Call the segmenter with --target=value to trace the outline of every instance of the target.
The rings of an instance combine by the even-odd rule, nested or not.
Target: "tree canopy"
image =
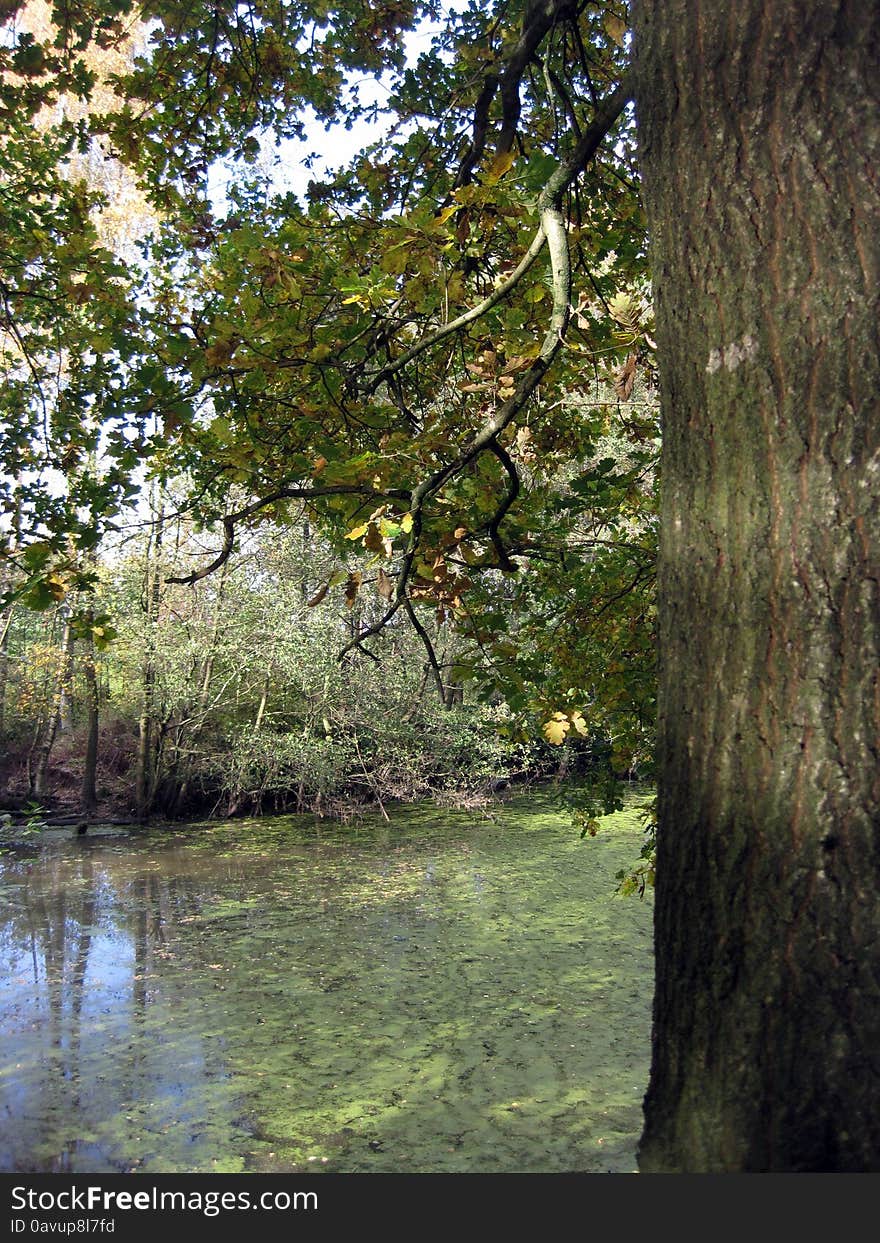
[[[368,589],[382,604],[349,644],[358,650],[393,619],[406,615],[436,663],[423,619],[429,609],[472,639],[459,674],[478,670],[489,687],[503,680],[517,707],[538,713],[551,742],[581,728],[585,708],[618,717],[622,753],[642,749],[653,716],[651,635],[656,437],[644,228],[635,172],[625,6],[554,1],[490,5],[273,3],[62,5],[36,22],[34,4],[7,6],[3,105],[12,125],[2,147],[4,350],[4,502],[15,595],[43,608],[90,580],[89,550],[122,522],[146,479],[185,479],[184,510],[217,538],[213,549],[184,576],[193,582],[220,567],[249,526],[289,522],[304,512],[337,542],[340,562],[314,595],[353,601]],[[138,246],[119,244],[105,226],[108,170],[138,186]],[[295,140],[316,133],[310,117],[327,127],[328,157],[301,155],[313,173],[303,194],[278,188]],[[334,133],[353,128],[366,137],[355,160],[331,171]]]

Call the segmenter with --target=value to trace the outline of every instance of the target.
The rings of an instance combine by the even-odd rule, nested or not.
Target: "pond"
[[[615,872],[636,860],[643,828],[634,808],[603,819],[598,837],[583,841],[546,792],[514,800],[485,817],[423,808],[391,810],[391,822],[369,820],[347,827],[299,817],[205,825],[128,835],[64,836],[4,852],[0,944],[0,1169],[9,1172],[529,1172],[633,1170],[649,1061],[652,902],[615,895]]]

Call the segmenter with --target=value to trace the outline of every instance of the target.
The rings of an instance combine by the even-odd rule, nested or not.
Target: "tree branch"
[[[483,302],[414,346],[372,378],[373,388],[434,344],[483,315],[509,293],[536,260],[547,240],[551,268],[553,303],[549,324],[536,359],[519,377],[513,393],[456,456],[407,493],[403,490],[373,491],[355,485],[283,487],[224,518],[224,542],[221,551],[208,566],[189,575],[165,580],[174,583],[193,584],[223,565],[233,552],[235,525],[277,501],[287,499],[309,500],[331,495],[361,495],[366,499],[408,499],[413,523],[393,602],[380,620],[362,632],[341,650],[340,658],[369,637],[380,632],[403,605],[410,614],[408,584],[421,533],[423,508],[427,500],[487,449],[500,459],[511,481],[507,495],[487,528],[503,568],[514,568],[498,534],[498,526],[518,493],[519,483],[512,461],[497,441],[498,434],[514,419],[532,396],[560,350],[569,321],[571,300],[571,273],[568,240],[562,212],[562,196],[592,158],[632,96],[632,74],[627,74],[613,93],[596,110],[592,123],[582,132],[569,156],[557,165],[538,197],[539,228],[527,252],[514,272]],[[548,3],[546,8],[556,16],[562,5]]]
[[[541,213],[541,223],[528,249],[518,265],[482,302],[422,339],[371,377],[367,391],[372,393],[382,383],[436,344],[482,317],[508,296],[538,258],[548,237],[546,230],[549,223],[554,239],[551,249],[551,266],[554,261],[554,248],[557,265],[564,262],[561,254],[568,251],[564,227],[559,209],[563,193],[595,154],[608,132],[632,97],[633,85],[631,75],[627,74],[618,87],[598,108],[591,124],[579,137],[569,157],[558,164],[539,197],[538,206]],[[561,305],[554,296],[554,316],[551,322],[551,332],[562,322],[559,315]],[[559,269],[559,276],[563,284],[570,279]],[[557,287],[557,272],[554,270],[554,294]],[[556,214],[546,216],[555,208]]]
[[[514,464],[507,452],[496,440],[487,447],[501,462],[508,475],[509,481],[507,493],[487,526],[487,532],[496,551],[499,567],[506,572],[516,572],[518,567],[511,559],[500,538],[499,531],[500,524],[519,494],[520,488],[520,480]]]
[[[362,642],[367,638],[380,633],[395,614],[406,601],[402,595],[398,595],[380,620],[364,630],[360,632],[339,651],[337,659],[341,660],[350,650],[360,649]]]
[[[430,638],[418,618],[410,600],[405,597],[404,606],[411,624],[425,647],[430,667],[433,673],[441,703],[447,707],[446,690],[443,682],[441,670]]]
[[[421,532],[423,509],[426,501],[485,450],[493,451],[505,467],[506,452],[497,444],[497,436],[519,413],[537,388],[561,348],[570,313],[571,277],[567,235],[561,209],[562,195],[593,156],[630,99],[632,91],[632,78],[628,74],[597,112],[592,123],[582,134],[569,157],[558,164],[539,196],[540,228],[535,240],[546,238],[550,256],[553,287],[553,307],[548,328],[538,355],[529,369],[521,374],[513,394],[492,416],[453,460],[439,469],[412,490],[408,501],[413,524],[403,566],[399,574],[394,603],[384,619],[361,634],[346,647],[340,655],[358,645],[362,639],[379,632],[402,603],[408,602],[407,587]],[[497,552],[513,567],[498,537],[496,524],[494,543]],[[500,522],[512,501],[503,504],[493,522]]]
[[[407,365],[421,354],[449,336],[479,319],[507,296],[515,287],[532,266],[542,251],[545,240],[543,228],[539,228],[528,249],[518,265],[484,300],[415,344],[403,354],[384,367],[370,379],[368,391],[372,393],[378,386]]]
[[[407,500],[410,494],[401,489],[391,489],[381,492],[355,485],[328,485],[324,487],[283,487],[261,498],[223,518],[224,540],[220,553],[206,566],[185,576],[169,577],[164,580],[170,584],[192,585],[219,569],[229,558],[234,548],[235,530],[236,525],[279,500],[294,499],[307,500],[336,495],[348,495],[362,497],[364,501],[379,501],[389,499]]]
[[[414,518],[426,499],[488,447],[519,412],[537,387],[556,355],[562,343],[570,312],[570,266],[567,235],[561,209],[562,195],[593,156],[631,98],[633,82],[629,73],[598,111],[591,124],[582,134],[570,156],[558,164],[539,195],[540,235],[546,238],[550,256],[553,287],[553,307],[548,328],[538,355],[529,369],[521,374],[513,394],[493,415],[454,460],[446,464],[413,490],[410,505]]]

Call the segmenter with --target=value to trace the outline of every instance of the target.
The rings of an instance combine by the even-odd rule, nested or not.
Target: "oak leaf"
[[[570,729],[570,722],[568,716],[561,712],[556,712],[550,719],[543,724],[542,729],[548,741],[553,745],[561,745]]]

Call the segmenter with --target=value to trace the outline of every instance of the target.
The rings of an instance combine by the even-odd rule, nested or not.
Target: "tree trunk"
[[[635,25],[637,104],[645,198],[651,231],[663,407],[663,506],[660,575],[660,788],[655,930],[657,963],[652,1069],[639,1162],[643,1171],[867,1171],[880,1169],[880,506],[880,358],[878,354],[880,275],[880,7],[841,0],[750,0],[698,6],[683,0],[640,0]]]
[[[270,690],[270,674],[267,673],[263,683],[263,687],[254,725],[254,734],[260,731],[267,707],[269,690]]]
[[[0,742],[4,741],[6,730],[6,701],[9,676],[9,644],[10,632],[14,611],[14,604],[10,601],[0,613]],[[4,595],[13,584],[12,562],[18,551],[20,545],[21,503],[19,494],[13,513],[11,525],[12,530],[7,547],[7,556],[0,561],[0,595]]]
[[[0,741],[4,740],[6,729],[6,720],[5,711],[9,670],[9,638],[14,606],[10,604],[0,614]],[[0,589],[5,590],[5,580]]]
[[[87,629],[87,637],[84,641],[83,669],[85,685],[87,731],[82,784],[81,789],[81,808],[84,814],[89,815],[95,812],[97,805],[97,784],[96,779],[99,736],[99,690],[95,659],[95,646],[91,631]],[[93,620],[91,610],[86,616],[89,623]]]
[[[69,607],[64,604],[64,624],[59,665],[54,684],[46,724],[36,747],[36,764],[31,776],[29,791],[31,797],[38,800],[45,797],[48,787],[48,775],[51,756],[59,729],[62,725],[69,697],[69,688],[73,667],[73,652],[74,636],[71,624]]]
[[[214,613],[209,640],[201,668],[198,697],[193,716],[193,724],[188,743],[189,750],[192,755],[207,723],[210,692],[222,623],[225,618],[225,590],[229,568],[228,560],[222,566],[217,586]],[[185,762],[182,778],[170,806],[170,814],[177,815],[185,806],[192,778],[193,762],[192,757]],[[182,731],[175,750],[179,754],[184,735]]]
[[[142,695],[138,729],[138,745],[135,784],[136,813],[139,820],[145,821],[151,810],[157,775],[154,753],[156,662],[161,596],[162,548],[164,529],[164,510],[160,501],[158,509],[154,506],[155,517],[153,531],[146,550],[143,607],[145,615],[145,646],[142,669]]]

